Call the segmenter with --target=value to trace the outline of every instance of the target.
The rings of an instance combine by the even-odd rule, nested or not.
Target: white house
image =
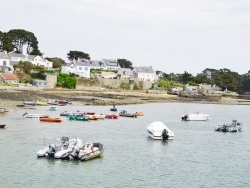
[[[130,80],[134,78],[134,75],[132,70],[128,68],[120,68],[117,73],[117,79],[126,80]]]
[[[151,66],[150,67],[146,66],[142,66],[144,67],[134,67],[133,71],[134,77],[135,78],[136,78],[140,81],[149,81],[153,83],[155,80],[156,75],[155,72]]]
[[[107,68],[105,64],[102,60],[89,60],[90,65],[91,69],[94,69],[107,70]]]
[[[91,65],[89,61],[87,60],[79,60],[77,61],[73,61],[75,62],[68,63],[62,66],[61,73],[65,73],[70,74],[68,73],[73,73],[80,76],[81,77],[90,78],[90,73]]]
[[[25,61],[27,60],[25,56],[23,54],[12,52],[11,52],[7,55],[9,56],[10,64],[11,69],[14,70],[14,65],[18,65],[19,61]]]
[[[33,55],[26,55],[26,61],[32,62],[31,63],[35,66],[42,66],[46,68],[47,69],[53,69],[53,62],[51,62],[41,56]]]

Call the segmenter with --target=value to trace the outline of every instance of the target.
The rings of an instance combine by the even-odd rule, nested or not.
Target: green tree
[[[133,63],[132,62],[126,59],[117,59],[118,64],[119,62],[120,67],[125,68],[130,68],[132,71],[133,67],[132,65]]]
[[[27,46],[26,49],[27,54],[36,55],[42,55],[42,54],[38,48],[38,43],[37,39],[33,33],[22,29],[13,29],[8,32],[9,35],[13,45],[14,45],[14,49],[16,53],[23,53],[23,50],[24,46]]]
[[[11,41],[10,37],[8,33],[2,32],[0,30],[0,51],[5,51],[10,52],[14,50],[14,46],[11,42]]]
[[[20,71],[22,71],[27,74],[29,74],[34,67],[32,63],[28,61],[20,61],[17,66],[14,66],[20,69]]]
[[[189,82],[194,80],[194,77],[191,75],[193,74],[191,74],[186,71],[184,71],[184,73],[180,75],[180,79],[182,83],[187,84]]]
[[[46,57],[48,58],[44,58],[47,59],[49,61],[53,62],[53,68],[58,68],[62,67],[63,64],[65,64],[65,61],[63,59],[56,57],[51,57],[53,58]]]
[[[69,89],[73,89],[77,86],[76,85],[77,80],[74,74],[70,74],[70,75],[63,73],[61,73],[57,75],[57,82],[59,86],[64,87]]]
[[[75,60],[77,61],[79,59],[86,59],[90,60],[90,58],[89,54],[79,51],[69,51],[69,53],[67,55],[68,60],[72,61]]]

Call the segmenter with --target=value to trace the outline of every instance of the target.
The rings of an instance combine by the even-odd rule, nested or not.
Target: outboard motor
[[[75,146],[74,146],[70,155],[70,157],[75,159],[76,158],[77,158],[80,151],[80,149],[77,145]]]
[[[165,128],[162,133],[162,139],[163,141],[168,140],[169,137],[168,132]]]
[[[50,157],[54,157],[54,156],[56,152],[56,146],[53,144],[49,146],[48,155]]]
[[[182,121],[186,121],[188,117],[188,115],[185,115],[181,117],[182,119]]]

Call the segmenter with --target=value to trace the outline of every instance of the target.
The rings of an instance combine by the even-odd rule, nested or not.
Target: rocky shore
[[[69,90],[58,89],[54,90],[41,90],[37,91],[21,90],[0,90],[0,113],[4,113],[4,111],[8,111],[8,109],[15,108],[18,104],[22,104],[22,100],[32,101],[47,102],[47,100],[53,101],[57,99],[64,99],[72,102],[73,105],[108,105],[110,106],[114,104],[118,105],[141,104],[147,103],[170,102],[180,102],[203,103],[231,104],[250,104],[250,100],[246,100],[227,97],[228,98],[224,98],[220,96],[180,96],[167,94],[166,92],[140,91],[89,91]]]

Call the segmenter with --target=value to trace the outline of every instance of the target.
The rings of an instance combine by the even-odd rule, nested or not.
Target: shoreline
[[[118,105],[143,104],[148,103],[188,103],[211,104],[217,104],[240,105],[250,105],[250,100],[225,97],[196,97],[180,97],[176,95],[171,95],[163,92],[159,92],[155,93],[142,91],[104,91],[64,90],[60,90],[44,90],[38,91],[16,90],[1,90],[0,95],[0,113],[3,113],[4,111],[8,111],[14,108],[21,108],[16,106],[22,104],[22,100],[31,101],[47,102],[48,99],[52,101],[58,99],[64,99],[72,102],[72,105],[89,105],[112,106],[113,104]]]

